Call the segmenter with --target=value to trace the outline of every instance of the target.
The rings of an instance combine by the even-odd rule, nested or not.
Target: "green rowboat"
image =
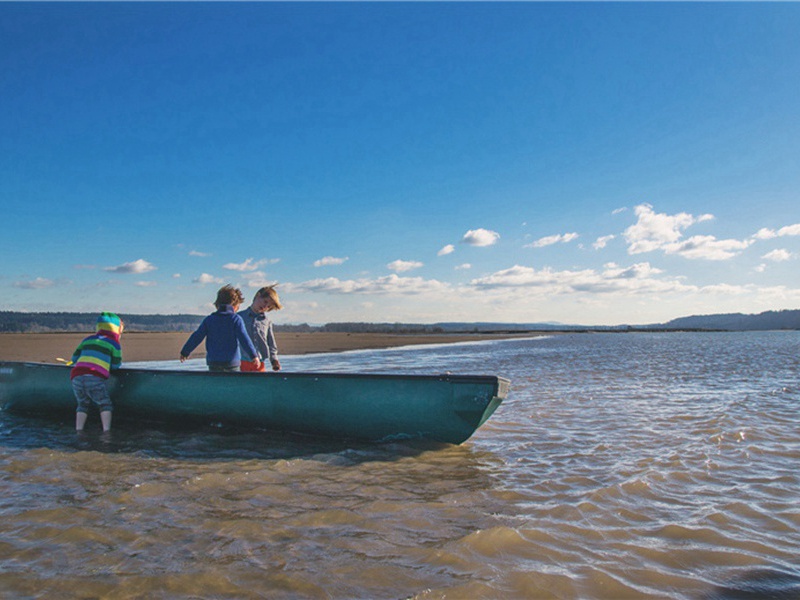
[[[455,444],[463,443],[490,417],[508,393],[510,381],[497,376],[350,374],[328,373],[215,373],[200,371],[177,371],[122,368],[112,373],[109,386],[115,410],[114,423],[141,420],[183,424],[194,423],[201,424],[218,423],[331,437],[382,441],[398,439],[420,438]],[[0,362],[0,407],[9,412],[67,417],[75,413],[75,400],[71,389],[68,366],[37,363]]]

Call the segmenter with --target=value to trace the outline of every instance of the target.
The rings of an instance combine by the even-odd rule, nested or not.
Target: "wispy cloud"
[[[472,285],[482,288],[516,288],[539,289],[550,295],[580,292],[587,292],[600,294],[621,292],[632,293],[684,291],[696,288],[685,285],[678,279],[661,279],[656,276],[662,272],[647,263],[640,263],[627,267],[620,267],[614,264],[606,265],[603,271],[598,272],[592,269],[557,271],[549,268],[539,269],[518,265],[472,281]]]
[[[195,250],[191,250],[188,254],[193,257],[206,257],[211,256],[211,254]]]
[[[284,289],[290,293],[311,292],[333,294],[342,294],[389,295],[393,294],[406,295],[411,295],[445,291],[450,288],[449,284],[417,277],[403,277],[393,274],[388,276],[372,279],[342,280],[335,278],[316,279],[297,284],[285,284]]]
[[[153,264],[143,259],[139,259],[134,261],[111,267],[106,267],[104,271],[120,274],[139,274],[148,272],[158,269]]]
[[[684,241],[668,244],[662,247],[666,254],[676,254],[688,259],[721,260],[727,260],[736,256],[752,244],[752,240],[737,240],[733,239],[719,240],[712,236],[694,236]]]
[[[792,257],[792,253],[785,249],[776,249],[763,255],[761,258],[775,262],[781,262],[790,260]]]
[[[396,260],[386,265],[388,269],[399,273],[401,272],[405,272],[422,267],[424,263],[417,261]]]
[[[560,243],[567,243],[577,239],[579,235],[573,232],[574,233],[558,234],[544,237],[524,246],[527,248],[540,248]]]
[[[349,260],[349,257],[339,257],[327,256],[315,261],[313,264],[314,267],[333,266],[340,265]]]
[[[760,229],[753,237],[753,238],[761,240],[773,239],[778,237],[791,236],[800,236],[800,224],[795,224],[793,225],[786,226],[776,230],[765,228]]]
[[[465,263],[455,267],[455,270],[468,270],[472,268],[472,265],[469,263]]]
[[[481,228],[474,230],[468,230],[462,238],[461,242],[473,246],[484,247],[496,244],[499,240],[500,236],[497,232]]]
[[[35,279],[26,281],[18,281],[13,283],[14,288],[36,290],[49,288],[55,285],[54,281],[49,279],[40,277],[36,277]]]
[[[202,273],[200,276],[192,280],[194,284],[195,283],[203,285],[209,284],[211,283],[222,284],[226,282],[222,279],[214,276],[207,273]]]
[[[448,244],[440,249],[437,253],[437,256],[443,256],[448,255],[454,252],[455,248],[453,244]]]
[[[154,287],[158,284],[154,281],[139,281],[134,284],[135,285],[139,287]]]
[[[245,285],[249,288],[259,288],[276,283],[267,279],[266,274],[260,271],[255,272],[247,273],[242,276],[245,282]]]
[[[252,258],[247,258],[243,263],[227,263],[223,265],[224,269],[236,271],[240,272],[255,271],[264,266],[270,264],[275,264],[281,260],[279,259],[264,259],[256,260]]]
[[[593,248],[597,250],[605,248],[609,242],[617,237],[614,235],[603,236],[598,238],[593,244]]]

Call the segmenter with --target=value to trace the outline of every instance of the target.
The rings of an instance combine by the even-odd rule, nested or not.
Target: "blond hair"
[[[274,305],[276,310],[284,308],[281,303],[277,292],[275,288],[277,284],[272,285],[263,287],[259,289],[256,293],[254,297],[255,298],[263,297],[271,299]]]

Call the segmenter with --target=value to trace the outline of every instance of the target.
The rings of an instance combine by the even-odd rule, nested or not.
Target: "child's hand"
[[[180,355],[180,361],[181,363],[185,362],[185,360],[189,357],[182,355]]]
[[[281,368],[280,362],[276,359],[275,358],[272,362],[272,367],[273,371],[279,371]]]

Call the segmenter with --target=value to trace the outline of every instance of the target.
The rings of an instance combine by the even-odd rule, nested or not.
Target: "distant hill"
[[[739,313],[682,317],[665,323],[640,326],[594,326],[554,323],[446,322],[430,324],[396,323],[338,322],[316,326],[305,324],[276,324],[277,331],[297,332],[326,331],[360,333],[463,333],[482,332],[567,331],[696,330],[750,331],[759,330],[800,330],[800,310],[782,310],[750,315]],[[97,313],[56,312],[52,313],[35,313],[0,311],[0,332],[89,332],[94,331]],[[185,332],[194,331],[205,315],[131,315],[123,314],[127,331],[170,331]]]
[[[685,317],[672,320],[660,326],[669,329],[708,329],[734,331],[774,330],[800,330],[800,310],[784,310],[782,311],[769,311],[754,315],[737,313]]]

